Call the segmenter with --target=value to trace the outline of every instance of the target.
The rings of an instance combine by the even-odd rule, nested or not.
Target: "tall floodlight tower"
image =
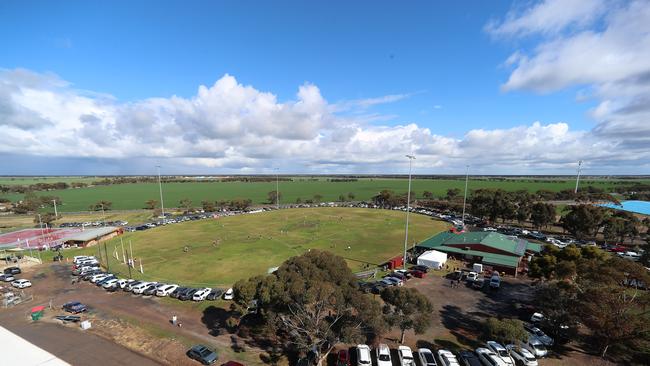
[[[581,167],[583,163],[583,161],[581,160],[579,160],[578,165],[577,173],[575,190],[574,193],[577,194],[578,190],[580,177],[581,173]]]
[[[466,205],[468,186],[468,179],[469,165],[467,165],[466,168],[466,174],[465,187],[463,204],[462,217],[462,221],[463,227],[464,229],[465,215],[466,209]]]
[[[276,209],[279,209],[279,168],[275,168],[276,174]]]
[[[410,207],[410,202],[411,184],[412,162],[416,157],[412,155],[405,155],[409,160],[409,176],[408,183],[407,200],[406,221],[405,236],[404,247],[403,266],[406,270],[407,262],[407,254],[408,232],[409,221]]]
[[[161,175],[160,170],[161,166],[156,166],[158,174],[159,191],[160,195],[161,205],[161,212],[163,219],[163,223],[165,220],[164,204],[163,197],[161,180]]]

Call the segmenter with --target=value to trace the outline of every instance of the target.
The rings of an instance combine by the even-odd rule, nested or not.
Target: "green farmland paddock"
[[[375,179],[365,178],[350,182],[330,182],[325,179],[312,180],[296,178],[290,182],[280,182],[281,202],[295,203],[298,198],[304,201],[318,195],[322,196],[322,202],[337,201],[341,195],[346,196],[352,192],[356,200],[368,200],[382,190],[387,189],[400,193],[405,193],[407,189],[407,179]],[[152,183],[134,183],[40,192],[36,194],[59,196],[64,203],[58,207],[60,212],[73,212],[86,211],[91,204],[101,200],[112,201],[114,210],[144,209],[146,200],[159,200],[158,184]],[[275,190],[275,182],[209,182],[169,183],[163,184],[165,207],[177,207],[181,199],[189,198],[197,208],[203,200],[215,201],[239,198],[251,199],[256,204],[268,202],[268,192]],[[520,178],[500,180],[470,179],[469,190],[484,188],[499,188],[510,191],[527,190],[532,192],[542,189],[557,191],[574,188],[575,182],[571,179],[558,180]],[[448,189],[456,188],[462,191],[464,187],[464,179],[414,179],[412,189],[418,198],[422,197],[424,191],[429,191],[438,196],[445,196]],[[586,180],[581,185],[591,185],[605,189],[613,188],[622,181],[610,180]],[[0,196],[16,201],[23,197],[19,194],[6,194]],[[627,184],[635,181],[626,179]],[[635,180],[639,182],[649,182],[640,180]]]
[[[133,270],[132,277],[197,286],[229,286],[238,280],[266,273],[269,268],[278,266],[287,259],[312,249],[327,250],[345,258],[350,268],[356,271],[374,266],[402,253],[404,244],[405,212],[396,211],[350,208],[310,208],[306,209],[290,209],[203,220],[170,225],[139,232],[128,233],[106,242],[109,259],[110,270],[119,272],[121,276],[128,277],[128,268],[122,262],[122,242],[126,251],[131,241],[138,271],[141,259],[145,275]],[[409,244],[421,241],[448,228],[448,224],[423,215],[411,214]],[[67,257],[82,254],[97,254],[100,247],[105,259],[106,255],[103,244],[83,249],[64,251]],[[120,260],[116,260],[114,256],[116,251]]]

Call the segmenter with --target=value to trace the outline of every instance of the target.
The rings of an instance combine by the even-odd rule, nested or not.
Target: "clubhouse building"
[[[448,257],[473,263],[482,263],[485,270],[490,268],[514,276],[518,273],[526,271],[531,257],[542,250],[542,245],[529,242],[523,239],[494,232],[464,232],[458,233],[449,231],[441,233],[423,241],[415,247],[419,253],[430,250],[435,250],[447,253]]]

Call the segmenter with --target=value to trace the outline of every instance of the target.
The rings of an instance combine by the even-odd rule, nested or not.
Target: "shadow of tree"
[[[463,312],[460,307],[453,305],[445,305],[440,311],[441,322],[460,343],[475,348],[479,343],[475,340],[476,336],[482,332],[481,322],[474,314]],[[454,348],[458,348],[456,344],[452,342],[438,339],[434,341],[438,344],[441,344],[438,342],[447,342],[452,344]]]
[[[227,329],[231,331],[233,330],[228,328],[226,320],[235,314],[231,311],[226,310],[222,308],[214,306],[210,306],[203,310],[203,315],[201,320],[208,330],[210,335],[217,336],[221,334],[222,330]]]

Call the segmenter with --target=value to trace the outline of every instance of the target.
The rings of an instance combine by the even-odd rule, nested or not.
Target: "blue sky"
[[[176,173],[266,172],[271,165],[295,172],[401,172],[400,156],[413,150],[427,160],[415,168],[423,173],[453,173],[466,164],[477,165],[477,172],[541,174],[574,172],[577,159],[593,161],[593,173],[648,173],[648,155],[636,156],[645,142],[611,133],[613,107],[645,99],[646,90],[632,95],[613,95],[606,87],[644,72],[648,63],[604,79],[565,65],[562,58],[572,53],[552,54],[549,45],[572,45],[592,32],[622,31],[614,16],[645,18],[630,10],[647,2],[627,1],[568,0],[562,8],[557,1],[517,3],[506,1],[414,2],[186,1],[89,2],[85,1],[5,1],[0,3],[0,63],[10,105],[3,116],[0,103],[0,128],[13,128],[5,134],[32,144],[31,148],[7,147],[0,154],[18,156],[23,164],[0,167],[0,174],[88,174],[137,173],[152,161],[159,161]],[[554,140],[555,156],[535,153],[548,147],[528,144],[497,152],[491,147],[511,144],[514,140]],[[171,133],[176,127],[183,136],[144,136],[129,132],[143,120]],[[70,143],[45,130],[56,127],[79,139],[90,138],[83,151],[61,152]],[[211,87],[228,74],[236,87],[226,83],[205,100],[197,101],[199,85]],[[132,145],[142,144],[143,148],[117,153],[109,151],[127,131]],[[273,94],[272,109],[291,112],[256,112],[258,96]],[[616,51],[646,54],[644,32],[638,28],[638,43]],[[80,133],[91,121],[108,136],[104,142]],[[313,108],[301,108],[300,87],[315,89]],[[404,144],[387,147],[365,146],[385,135]],[[638,126],[625,115],[615,129]],[[301,130],[293,135],[268,132],[280,128]],[[245,113],[261,120],[232,121]],[[330,138],[338,131],[349,131],[344,140]],[[43,158],[56,162],[41,173]],[[253,89],[244,102],[236,97],[248,89]],[[495,140],[485,144],[472,144],[478,138]],[[39,136],[51,136],[55,141],[45,144]],[[623,148],[634,145],[634,158]],[[259,145],[269,146],[269,151],[259,152]],[[88,164],[72,162],[81,156]],[[33,103],[20,98],[31,94]],[[322,151],[338,151],[330,157]],[[493,153],[493,159],[480,159]]]

